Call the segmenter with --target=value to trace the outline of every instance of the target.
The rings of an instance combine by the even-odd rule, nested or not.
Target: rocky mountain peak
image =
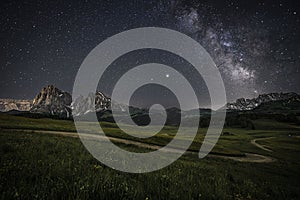
[[[94,94],[95,93],[89,93],[88,96],[84,97],[85,96],[80,96],[73,101],[71,105],[71,107],[73,111],[74,116],[77,116],[86,114],[90,112],[98,112],[100,111],[109,109],[109,108],[111,104],[111,99],[104,94],[104,93],[98,91]]]
[[[300,100],[300,95],[297,94],[292,92],[288,92],[290,93],[276,93],[260,94],[258,97],[250,99],[241,98],[236,100],[236,102],[230,103],[227,104],[227,109],[234,110],[251,110],[257,107],[263,103],[265,103],[273,101],[290,100],[291,99],[296,100]]]
[[[30,110],[30,112],[47,114],[53,115],[57,115],[61,117],[64,117],[69,118],[71,112],[69,107],[72,101],[72,98],[70,94],[59,89],[52,85],[47,85],[49,86],[44,87],[36,96],[33,101],[33,104]]]
[[[86,96],[80,96],[72,100],[72,96],[67,92],[65,92],[57,88],[53,85],[48,85],[39,92],[33,100],[0,99],[0,111],[5,112],[13,110],[20,111],[28,111],[32,113],[38,113],[51,116],[54,115],[63,118],[68,118],[72,117],[72,110],[75,117],[87,114],[91,112],[98,112],[102,113],[107,111],[111,111],[112,104],[115,108],[114,112],[120,115],[124,114],[129,109],[133,113],[145,113],[144,109],[135,108],[113,101],[103,93],[99,91],[95,93],[91,93]],[[264,105],[267,103],[282,101],[283,104],[287,102],[300,102],[300,95],[292,92],[288,93],[274,93],[262,94],[255,98],[249,99],[241,98],[232,103],[227,103],[227,109],[232,110],[250,110],[258,108],[260,105]],[[168,109],[168,113],[180,113],[181,111],[174,108]],[[199,113],[198,109],[195,113]],[[192,113],[195,111],[188,111]]]
[[[49,86],[44,87],[36,96],[33,101],[33,105],[38,105],[42,103],[42,104],[49,105],[52,103],[56,103],[53,101],[58,100],[63,98],[67,98],[71,96],[65,92],[64,92],[52,85],[47,85]]]

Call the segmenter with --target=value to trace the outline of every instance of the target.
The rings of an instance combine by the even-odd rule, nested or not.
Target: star
[[[209,54],[218,67],[230,100],[234,100],[241,97],[248,97],[257,93],[266,93],[275,91],[280,93],[282,87],[287,91],[292,91],[300,93],[299,81],[299,47],[298,36],[300,32],[300,24],[299,13],[296,7],[287,2],[279,2],[269,5],[253,1],[245,4],[234,1],[213,1],[209,4],[202,1],[177,1],[173,0],[159,1],[142,1],[137,5],[123,1],[91,4],[87,2],[83,4],[71,1],[58,7],[46,4],[37,6],[21,1],[12,0],[1,13],[0,26],[3,37],[0,38],[0,71],[0,96],[5,97],[20,98],[24,96],[29,99],[34,97],[36,91],[45,86],[46,83],[53,84],[67,91],[72,91],[74,79],[82,62],[91,50],[107,38],[123,31],[134,28],[147,26],[169,28],[187,35],[200,44]],[[113,76],[108,75],[107,82],[107,94],[118,78],[133,66],[159,61],[172,66],[177,64],[180,71],[192,84],[199,87],[197,94],[204,91],[195,72],[189,69],[189,65],[184,61],[168,55],[149,55],[142,52],[134,55],[128,54],[130,58],[121,60],[118,64],[114,65]],[[170,72],[164,72],[161,77],[170,81],[175,81],[175,75]],[[24,87],[19,89],[13,86],[15,81]],[[148,77],[149,82],[154,82],[157,77]],[[151,92],[147,92],[141,101],[148,98]],[[17,73],[22,70],[28,74],[21,75]],[[289,79],[291,83],[286,84],[285,79]],[[22,7],[27,9],[17,9]]]

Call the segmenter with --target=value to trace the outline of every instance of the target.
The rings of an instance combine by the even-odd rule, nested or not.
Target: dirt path
[[[271,157],[258,154],[249,153],[245,153],[245,156],[236,157],[228,156],[208,155],[211,157],[218,157],[220,158],[233,160],[241,162],[245,162],[260,163],[266,163],[275,162],[276,160],[276,159]]]
[[[273,152],[271,149],[267,148],[264,146],[257,143],[257,141],[265,140],[275,138],[273,137],[268,137],[264,138],[259,138],[251,140],[251,143],[257,147],[261,149],[269,152]]]
[[[245,156],[235,156],[219,155],[209,154],[208,157],[227,159],[233,160],[241,162],[265,163],[274,162],[275,160],[274,158],[262,155],[249,153],[245,153]],[[85,134],[84,138],[85,137],[88,139],[107,140],[107,138],[112,141],[119,143],[133,145],[138,147],[150,149],[155,150],[161,149],[163,147],[162,146],[144,143],[141,142],[124,139],[112,137],[108,137],[91,134]],[[58,131],[36,130],[13,129],[8,129],[10,130],[34,133],[39,134],[39,133],[46,134],[62,135],[63,136],[69,137],[80,138],[79,137],[78,133],[70,132]],[[182,152],[182,150],[175,148],[164,148],[165,151],[172,152]],[[196,154],[199,152],[189,151],[189,150],[184,152],[184,153],[189,154]],[[254,140],[252,140],[254,144],[261,146],[262,145],[256,144]]]

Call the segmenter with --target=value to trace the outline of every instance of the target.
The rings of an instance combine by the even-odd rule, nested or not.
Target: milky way
[[[299,67],[300,53],[300,39],[299,35],[300,19],[300,9],[298,1],[251,1],[247,2],[231,1],[157,1],[70,1],[66,2],[56,1],[9,1],[1,3],[0,18],[1,35],[0,40],[1,47],[0,52],[0,98],[32,98],[44,85],[53,84],[62,89],[71,92],[74,79],[82,61],[91,50],[107,37],[129,29],[147,26],[165,27],[183,32],[199,42],[209,52],[219,69],[224,81],[229,102],[240,97],[254,97],[261,93],[294,91],[300,93]],[[153,59],[166,64],[177,66],[194,85],[199,85],[196,90],[199,94],[207,92],[204,85],[184,61],[166,54],[154,52],[135,52],[128,58],[120,59],[112,70],[114,75],[105,79],[111,83],[115,82],[130,66],[152,61]],[[148,91],[136,96],[142,101],[151,98]],[[108,85],[100,89],[108,92],[112,88]],[[152,93],[165,96],[165,92],[158,92],[152,91]]]
[[[281,13],[277,16],[270,16],[270,13],[278,8],[283,7],[283,4],[263,3],[257,3],[256,10],[251,12],[244,8],[240,8],[238,3],[232,2],[222,4],[228,8],[222,8],[223,12],[218,12],[215,7],[192,2],[188,7],[178,1],[177,5],[171,9],[175,16],[177,28],[182,31],[188,34],[201,43],[211,55],[222,73],[227,88],[227,92],[230,97],[236,97],[240,96],[249,97],[255,96],[259,93],[264,93],[272,91],[279,91],[286,90],[283,85],[287,84],[293,90],[298,90],[296,86],[299,81],[291,82],[288,77],[285,84],[281,83],[282,76],[289,77],[294,77],[299,74],[299,45],[291,43],[299,40],[297,24],[299,24],[299,17],[297,17],[297,6],[293,8],[287,8],[280,9],[285,18],[280,18]],[[286,61],[282,62],[278,62],[278,56],[286,57]],[[289,26],[290,32],[285,32],[284,27]],[[289,21],[288,25],[286,20],[293,20],[293,22]],[[275,85],[278,87],[274,88],[270,85]],[[272,74],[275,70],[276,75]]]

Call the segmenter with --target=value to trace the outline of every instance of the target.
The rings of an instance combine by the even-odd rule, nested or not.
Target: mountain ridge
[[[274,93],[260,94],[258,97],[250,99],[240,98],[236,100],[237,101],[231,103],[227,103],[226,107],[230,110],[238,110],[243,111],[248,110],[252,110],[264,103],[275,101],[287,100],[292,99],[299,101],[300,101],[300,95],[297,95],[299,94],[293,92],[289,92],[285,93],[281,92],[282,93]]]
[[[3,112],[14,110],[13,114],[18,111],[26,111],[32,113],[43,114],[47,116],[57,116],[61,118],[72,118],[72,111],[77,116],[84,115],[90,112],[103,112],[111,110],[111,105],[114,105],[117,114],[123,114],[130,110],[135,116],[140,114],[143,115],[148,112],[146,109],[123,105],[113,101],[102,92],[98,91],[95,94],[91,93],[86,97],[80,96],[74,100],[70,93],[61,90],[52,85],[48,85],[41,90],[35,97],[33,100],[0,99],[0,111]],[[256,97],[251,99],[239,98],[234,102],[225,104],[228,111],[248,111],[258,109],[262,105],[264,105],[269,102],[284,101],[292,100],[300,103],[300,97],[297,93],[291,92],[284,93],[275,93],[261,94]],[[203,113],[207,114],[212,113],[210,109],[203,109],[201,108],[188,111],[180,111],[180,109],[174,111],[174,107],[173,108],[167,109],[168,113],[177,113],[178,111],[185,114],[197,114],[199,110],[202,115]],[[96,108],[92,108],[94,104]]]
[[[33,100],[27,100],[11,99],[5,98],[7,99],[0,99],[0,111],[5,112],[12,110],[29,111],[32,106]]]

